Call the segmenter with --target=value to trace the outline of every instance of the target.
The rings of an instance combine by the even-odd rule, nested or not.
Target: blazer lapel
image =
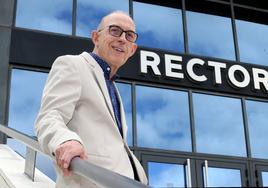
[[[84,52],[81,54],[85,59],[93,68],[94,77],[96,78],[96,81],[103,95],[108,109],[116,125],[115,115],[114,114],[113,109],[110,98],[106,84],[105,77],[104,79],[103,72],[100,66],[96,66],[98,65],[94,58],[90,56],[87,52]]]

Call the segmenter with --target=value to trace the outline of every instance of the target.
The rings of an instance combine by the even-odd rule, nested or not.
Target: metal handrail
[[[70,168],[72,172],[85,178],[95,183],[101,187],[106,188],[149,188],[149,186],[144,185],[139,182],[111,171],[95,165],[93,164],[76,157],[71,161]],[[0,124],[0,131],[11,137],[16,139],[23,143],[32,149],[39,152],[45,154],[43,152],[42,152],[36,139],[36,137],[31,137],[12,128]],[[49,157],[51,160],[55,160],[49,156],[49,155],[44,154]]]

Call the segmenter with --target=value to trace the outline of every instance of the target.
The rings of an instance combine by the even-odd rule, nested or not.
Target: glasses
[[[130,41],[128,42],[133,42],[133,43],[137,40],[138,36],[138,34],[133,31],[129,30],[124,30],[120,27],[116,25],[112,25],[108,26],[109,28],[109,34],[115,37],[121,37],[122,33],[125,33],[125,36],[126,40]],[[100,32],[104,29],[100,29],[100,30],[97,31]]]

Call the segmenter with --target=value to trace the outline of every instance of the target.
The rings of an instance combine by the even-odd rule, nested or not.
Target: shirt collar
[[[119,76],[117,75],[115,75],[110,79],[111,68],[108,63],[96,54],[92,52],[91,53],[90,52],[91,56],[95,59],[102,69],[103,70],[105,79],[113,81]]]

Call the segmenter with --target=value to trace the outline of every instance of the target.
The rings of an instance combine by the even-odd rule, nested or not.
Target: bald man
[[[114,82],[116,72],[135,52],[137,48],[136,41],[138,36],[135,31],[135,24],[130,16],[120,11],[116,11],[104,17],[96,30],[92,32],[92,40],[94,44],[94,49],[92,53],[84,52],[77,56],[69,55],[58,57],[53,64],[46,83],[43,93],[40,110],[36,120],[35,129],[38,140],[43,151],[55,158],[57,176],[56,187],[63,188],[89,188],[98,187],[97,185],[77,175],[70,173],[69,168],[71,160],[75,157],[79,157],[92,163],[143,183],[147,185],[147,179],[144,171],[140,163],[130,150],[126,142],[127,129],[123,105],[119,94]]]

